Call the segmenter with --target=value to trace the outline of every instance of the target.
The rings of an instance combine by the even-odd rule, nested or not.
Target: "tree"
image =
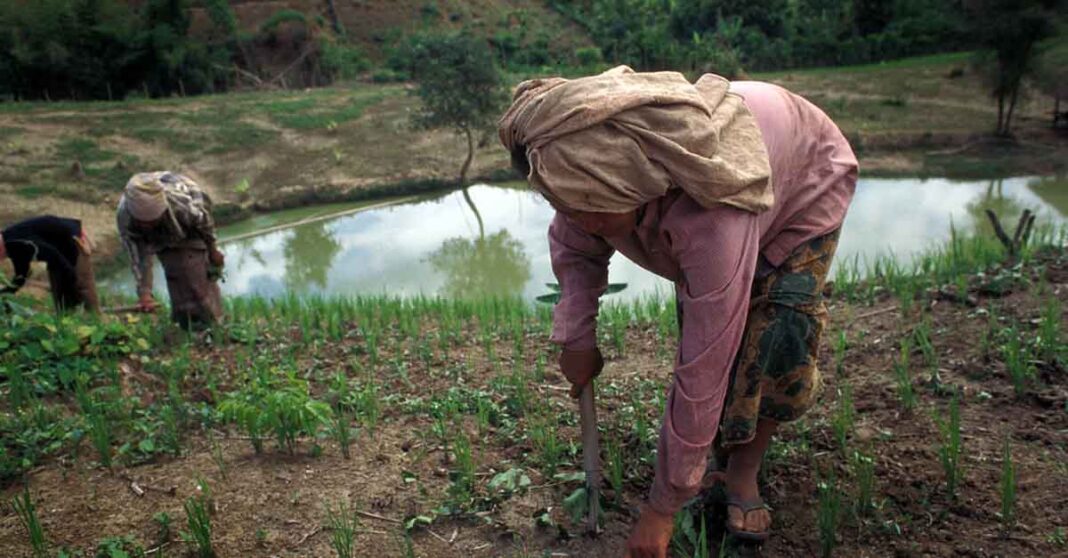
[[[501,76],[495,63],[495,57],[486,42],[464,33],[421,35],[410,42],[410,71],[418,86],[414,93],[422,100],[422,106],[414,116],[415,125],[423,129],[451,128],[466,136],[468,152],[459,174],[459,184],[464,186],[475,151],[474,133],[493,127],[506,99]]]
[[[970,9],[973,16],[973,33],[983,49],[979,59],[981,67],[987,71],[992,93],[998,104],[998,114],[995,134],[1003,137],[1011,135],[1011,123],[1021,84],[1025,77],[1033,73],[1038,50],[1037,45],[1055,33],[1057,11],[1062,0],[971,0]]]
[[[1041,46],[1043,51],[1037,62],[1036,75],[1037,84],[1042,91],[1054,98],[1052,126],[1057,127],[1061,120],[1068,120],[1061,107],[1061,99],[1068,99],[1068,30],[1063,29],[1058,37],[1049,40]]]

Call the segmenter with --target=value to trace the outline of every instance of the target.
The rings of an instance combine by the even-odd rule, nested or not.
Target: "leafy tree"
[[[1055,34],[1055,22],[1061,0],[973,0],[971,7],[973,18],[973,31],[983,49],[978,60],[981,68],[987,72],[992,94],[999,106],[995,134],[999,136],[1009,136],[1011,132],[1011,122],[1018,98],[1021,84],[1035,69],[1039,43]]]
[[[1042,91],[1054,98],[1053,126],[1057,126],[1059,116],[1062,112],[1061,100],[1068,99],[1068,30],[1062,29],[1061,33],[1056,37],[1047,41],[1041,45],[1043,51],[1037,62],[1036,77],[1037,84]]]
[[[459,184],[464,185],[475,151],[475,132],[489,129],[494,125],[506,98],[501,76],[496,66],[493,53],[484,41],[464,33],[422,35],[410,43],[410,73],[419,85],[414,93],[421,99],[422,105],[414,117],[415,124],[423,129],[450,128],[466,135],[468,153],[460,171]]]

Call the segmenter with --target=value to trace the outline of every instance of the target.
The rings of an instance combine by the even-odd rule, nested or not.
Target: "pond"
[[[498,186],[480,185],[430,198],[396,200],[388,203],[308,208],[274,214],[220,230],[228,266],[223,292],[228,296],[255,295],[271,297],[287,293],[477,296],[486,295],[518,295],[530,300],[548,291],[544,283],[555,282],[550,265],[546,232],[554,210],[536,195],[517,183]],[[1024,207],[1038,212],[1040,222],[1062,225],[1068,221],[1068,179],[1023,177],[980,181],[956,181],[941,179],[862,179],[844,226],[837,257],[840,262],[859,257],[861,262],[886,253],[906,263],[915,253],[949,239],[951,224],[959,231],[988,230],[984,209],[993,208],[1011,230]],[[617,254],[610,265],[610,281],[629,285],[615,298],[630,298],[654,292],[670,293],[671,284],[649,273]],[[127,271],[106,281],[111,287],[132,294],[132,282]],[[156,274],[158,293],[166,293],[162,272]]]

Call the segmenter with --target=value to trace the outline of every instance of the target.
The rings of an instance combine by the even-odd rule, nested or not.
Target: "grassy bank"
[[[32,544],[26,525],[36,525],[48,552],[116,546],[133,555],[144,549],[230,556],[332,556],[335,537],[351,537],[355,556],[542,556],[551,551],[576,556],[616,556],[652,479],[655,443],[677,337],[673,300],[656,297],[602,307],[599,334],[608,364],[599,381],[599,403],[607,481],[605,534],[598,540],[585,539],[572,497],[581,484],[576,413],[547,343],[551,309],[508,299],[287,298],[227,300],[228,321],[208,335],[186,336],[158,317],[58,318],[15,308],[4,315],[0,341],[0,469],[4,499],[23,498],[19,517],[5,505],[0,513],[0,554],[29,557]],[[1053,555],[1065,551],[1067,468],[1068,388],[1062,307],[1068,297],[1068,260],[1061,237],[1044,231],[1013,266],[1004,266],[1001,246],[989,237],[959,238],[905,266],[872,261],[872,279],[858,282],[859,271],[844,265],[830,291],[831,320],[820,356],[825,386],[820,403],[802,419],[787,426],[769,453],[761,484],[775,514],[775,532],[765,556],[811,556],[832,548],[840,555],[943,554],[959,548],[982,548],[993,555]],[[688,505],[674,544],[675,556],[694,556],[701,523],[718,526],[721,511],[712,497]]]
[[[112,211],[125,180],[136,171],[164,168],[176,169],[200,179],[218,202],[220,221],[229,222],[260,212],[298,206],[421,193],[449,186],[464,156],[463,142],[448,132],[415,132],[408,121],[416,102],[401,84],[354,83],[347,86],[296,92],[259,92],[150,101],[0,104],[0,194],[6,202],[0,210],[0,223],[46,211],[80,217],[97,233],[105,258],[117,248]],[[978,78],[969,71],[965,53],[904,60],[880,65],[762,74],[752,77],[779,83],[808,97],[830,113],[856,145],[866,174],[953,176],[1044,174],[1065,170],[1066,141],[1049,135],[1043,126],[1052,102],[1037,94],[1029,95],[1019,110],[1020,144],[1000,145],[981,140],[994,121],[995,110]],[[485,179],[508,176],[508,158],[491,134],[475,160],[472,174]]]

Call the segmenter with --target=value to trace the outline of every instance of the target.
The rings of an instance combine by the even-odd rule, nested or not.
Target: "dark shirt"
[[[35,260],[44,262],[48,265],[50,272],[60,277],[74,281],[75,277],[75,266],[79,253],[79,248],[75,239],[81,236],[82,226],[78,220],[45,215],[13,224],[2,231],[3,240],[8,256],[13,263],[15,274],[12,280],[13,287],[4,288],[2,292],[15,292],[25,284],[30,271],[30,263]]]

